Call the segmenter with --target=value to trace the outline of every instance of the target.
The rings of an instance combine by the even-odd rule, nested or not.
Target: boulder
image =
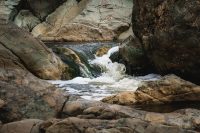
[[[26,69],[28,70],[38,77],[44,79],[61,79],[62,77],[63,71],[65,71],[66,67],[59,57],[58,57],[40,41],[32,37],[30,33],[19,28],[13,24],[3,21],[1,22],[0,23],[0,40],[1,62],[2,62],[0,65],[2,69],[7,69],[7,67],[14,68],[14,70],[19,68],[20,69]],[[12,66],[17,66],[16,68]]]
[[[100,47],[100,48],[96,50],[95,55],[99,57],[103,56],[103,55],[107,54],[108,50],[109,52],[110,47],[106,46],[102,47]]]
[[[28,120],[24,120],[10,123],[3,125],[1,129],[0,130],[1,133],[40,133],[39,129],[39,125],[43,122],[42,120],[34,119],[26,119]]]
[[[179,76],[183,78],[194,82],[199,84],[200,78],[200,69],[199,71],[200,63],[199,59],[200,57],[199,51],[200,53],[200,30],[199,32],[200,23],[199,14],[200,4],[199,0],[187,1],[189,0],[157,0],[153,1],[145,0],[133,0],[134,5],[133,8],[133,12],[132,23],[133,31],[139,42],[144,52],[148,62],[155,68],[155,70],[161,74],[174,73]],[[127,60],[128,64],[131,59],[130,59]],[[128,58],[132,58],[131,56]],[[134,65],[132,68],[134,69]]]
[[[128,0],[98,0],[100,1],[92,0],[81,0],[79,3],[75,0],[69,0],[55,10],[56,11],[47,17],[46,22],[40,24],[34,28],[32,32],[34,36],[38,37],[43,40],[48,41],[53,41],[51,40],[58,41],[109,41],[116,40],[120,34],[128,30],[130,26],[131,20],[130,21],[132,9],[132,1]]]
[[[26,118],[32,118],[45,119],[55,117],[60,110],[66,98],[65,93],[62,91],[57,89],[52,85],[43,80],[36,77],[37,76],[41,78],[48,79],[60,79],[63,72],[62,71],[68,69],[62,69],[66,67],[61,60],[50,50],[41,42],[34,38],[26,31],[20,29],[16,26],[12,24],[5,21],[0,21],[0,97],[6,104],[1,103],[0,115],[0,119],[3,123],[8,122],[19,120]],[[35,74],[36,76],[32,75]]]
[[[21,10],[15,18],[14,21],[15,24],[21,28],[26,29],[28,31],[32,31],[33,28],[40,23],[40,20],[36,17],[28,10]]]
[[[38,79],[30,79],[30,77],[26,77],[29,83],[25,84],[16,84],[12,82],[6,82],[0,81],[0,98],[6,101],[6,105],[3,106],[0,110],[0,120],[4,123],[20,120],[27,118],[40,119],[46,119],[56,117],[57,114],[60,110],[66,98],[65,93],[62,91],[57,89],[52,85]],[[22,81],[22,83],[24,82],[26,81]]]
[[[105,98],[102,101],[104,102],[117,104],[128,105],[135,105],[140,104],[138,105],[147,104],[163,104],[177,102],[199,101],[200,99],[200,87],[194,84],[184,80],[174,75],[164,76],[161,80],[155,81],[150,81],[146,82],[138,88],[135,92],[123,92],[119,94]]]

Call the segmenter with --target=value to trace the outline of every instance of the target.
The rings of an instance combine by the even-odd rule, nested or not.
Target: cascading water
[[[141,82],[141,81],[150,80],[156,80],[160,77],[157,75],[151,74],[146,76],[140,77],[136,77],[125,74],[126,69],[124,65],[116,62],[113,63],[109,57],[114,53],[118,51],[119,50],[119,46],[115,46],[108,51],[108,53],[100,57],[94,56],[93,58],[89,58],[88,61],[91,67],[95,68],[96,67],[100,68],[101,69],[101,73],[99,76],[95,77],[77,77],[71,80],[65,81],[49,81],[50,83],[58,85],[58,87],[62,88],[69,92],[71,94],[79,95],[83,98],[90,100],[100,100],[105,97],[119,92],[126,91],[136,91]],[[89,70],[87,68],[83,68],[86,66],[83,66],[81,72],[82,70],[82,73]]]

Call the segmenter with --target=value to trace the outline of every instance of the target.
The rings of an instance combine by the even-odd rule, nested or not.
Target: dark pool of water
[[[168,113],[173,112],[177,110],[189,108],[198,109],[200,109],[200,102],[194,101],[196,102],[174,102],[169,104],[155,105],[136,105],[133,107],[139,110],[142,110],[150,112],[164,113]]]

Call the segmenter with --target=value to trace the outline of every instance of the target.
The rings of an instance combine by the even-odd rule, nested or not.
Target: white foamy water
[[[126,69],[124,65],[116,62],[113,63],[109,58],[111,55],[119,50],[118,46],[110,49],[107,54],[106,54],[101,57],[97,57],[93,60],[89,61],[91,65],[100,67],[102,72],[100,76],[95,78],[91,78],[77,77],[71,80],[63,81],[49,81],[50,83],[58,85],[58,87],[62,88],[69,92],[69,93],[79,95],[83,98],[90,100],[100,100],[105,97],[108,96],[121,92],[126,91],[136,91],[142,80],[143,81],[156,80],[160,78],[160,76],[154,74],[150,74],[146,76],[136,77],[125,74]]]

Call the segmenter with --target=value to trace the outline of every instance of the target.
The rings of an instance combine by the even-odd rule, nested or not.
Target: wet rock
[[[15,24],[20,27],[27,30],[27,31],[31,31],[34,27],[40,23],[40,20],[36,17],[28,10],[21,10],[15,18],[14,21]]]
[[[121,44],[120,43],[119,56],[120,60],[121,58],[121,63],[123,63],[126,67],[126,72],[131,75],[143,75],[151,73],[152,69],[152,66],[149,64],[147,59],[138,39],[133,36],[129,36],[127,39],[123,40]]]
[[[200,57],[200,44],[199,42],[200,34],[199,30],[200,24],[199,14],[200,4],[199,0],[187,1],[189,0],[180,0],[176,1],[162,0],[151,1],[147,0],[139,0],[141,1],[134,0],[133,15],[132,24],[133,22],[133,31],[136,36],[139,40],[143,49],[149,61],[159,73],[163,74],[170,73],[174,73],[179,76],[183,78],[194,82],[199,84],[200,78],[200,69],[199,71],[200,63],[199,59]]]
[[[95,54],[95,55],[100,57],[106,54],[107,54],[108,50],[109,52],[110,47],[103,46],[105,47],[101,47],[98,49],[97,50]]]
[[[192,101],[199,101],[200,87],[194,84],[184,80],[174,75],[169,75],[171,76],[166,76],[161,79],[162,80],[154,81],[150,81],[146,82],[135,91],[137,92],[125,92],[112,96],[105,98],[102,100],[103,102],[119,104],[125,105],[144,104],[161,104],[177,102]]]
[[[130,26],[131,18],[132,5],[132,1],[128,0],[111,0],[107,1],[103,0],[98,1],[94,0],[88,1],[90,0],[81,0],[79,3],[75,0],[68,0],[68,1],[58,8],[57,8],[55,12],[48,16],[45,22],[35,27],[32,32],[35,36],[47,41],[77,41],[104,41],[108,40],[109,41],[116,40],[120,34],[128,30]]]
[[[1,129],[0,130],[1,133],[39,133],[39,125],[43,122],[42,120],[32,119],[28,119],[26,120],[19,121],[11,123],[10,123],[3,125]]]
[[[60,57],[62,61],[68,65],[68,67],[69,71],[64,75],[69,75],[67,76],[69,80],[70,79],[71,79],[81,75],[79,67],[79,64],[83,64],[82,63],[78,55],[72,50],[68,48],[56,48],[52,50]]]
[[[26,69],[33,73],[35,75],[43,79],[61,79],[63,71],[65,71],[65,66],[61,60],[49,49],[40,41],[32,37],[32,35],[26,31],[22,30],[16,26],[10,23],[2,22],[0,25],[0,49],[1,61],[2,63],[0,65],[2,69],[7,69],[7,67],[14,68],[14,70],[17,69]]]

